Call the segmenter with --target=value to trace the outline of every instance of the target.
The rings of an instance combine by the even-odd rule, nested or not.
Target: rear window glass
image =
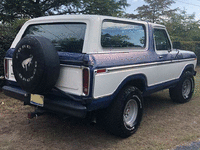
[[[146,45],[146,38],[145,29],[144,25],[138,24],[128,23],[124,22],[108,21],[104,21],[102,26],[101,37],[101,43],[102,47],[107,48],[111,47],[112,48],[127,48],[125,47],[132,48],[144,48]]]
[[[32,25],[28,27],[23,36],[23,37],[27,35],[32,35],[44,37],[49,39],[54,45],[57,51],[66,52],[70,52],[81,53],[83,48],[84,39],[86,28],[86,24],[84,23],[61,23],[57,24],[42,24]]]

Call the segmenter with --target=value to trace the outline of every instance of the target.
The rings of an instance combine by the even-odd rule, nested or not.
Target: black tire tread
[[[121,91],[118,95],[115,101],[105,110],[100,112],[100,115],[98,121],[102,121],[101,122],[107,131],[115,135],[125,138],[129,137],[131,135],[136,132],[140,124],[142,117],[143,111],[143,100],[141,92],[135,87],[131,86],[128,86],[121,90]],[[140,103],[142,106],[140,106],[140,110],[138,113],[139,118],[137,124],[133,130],[129,131],[124,127],[122,118],[123,114],[124,106],[125,106],[125,102],[129,97],[132,93],[136,94],[140,97],[141,103]]]
[[[175,87],[169,89],[169,93],[172,100],[177,103],[185,103],[190,101],[194,91],[194,78],[193,74],[189,71],[187,71],[182,75],[181,79]],[[188,79],[186,78],[191,78],[193,82],[193,86],[191,87],[193,87],[190,94],[188,98],[186,100],[182,95],[182,85],[185,79]]]
[[[18,83],[21,87],[24,90],[30,93],[37,94],[43,93],[47,92],[51,90],[55,84],[59,76],[60,70],[60,62],[58,54],[53,44],[47,38],[36,36],[25,36],[17,45],[15,50],[13,54],[13,69],[15,77]],[[16,53],[18,53],[18,49],[23,45],[31,45],[31,49],[30,52],[36,60],[37,64],[41,64],[42,65],[38,65],[36,73],[32,81],[28,82],[23,81],[19,76],[18,74],[20,69],[21,64],[18,62],[22,60],[23,59],[17,59],[16,57]],[[25,49],[24,52],[26,51]]]

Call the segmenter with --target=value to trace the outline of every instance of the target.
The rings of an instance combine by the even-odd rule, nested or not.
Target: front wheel
[[[128,137],[134,133],[135,133],[139,126],[142,119],[143,109],[143,100],[142,95],[139,89],[135,87],[131,86],[127,86],[121,91],[114,102],[108,107],[104,113],[104,123],[105,127],[107,130],[115,135],[125,138]]]
[[[186,72],[185,72],[181,78],[181,79],[178,83],[174,88],[170,88],[169,91],[171,99],[175,102],[180,103],[184,103],[190,101],[191,98],[193,94],[195,85],[194,82],[194,78],[192,73],[188,71]]]

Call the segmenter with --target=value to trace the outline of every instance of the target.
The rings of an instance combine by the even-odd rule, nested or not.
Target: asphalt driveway
[[[192,142],[190,145],[186,146],[181,146],[175,147],[177,148],[173,150],[200,150],[200,141],[198,142]]]

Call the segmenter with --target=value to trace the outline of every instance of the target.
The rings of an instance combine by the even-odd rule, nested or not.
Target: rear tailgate
[[[84,66],[84,63],[88,62],[90,60],[84,61],[82,60],[87,59],[87,54],[74,54],[66,52],[58,52],[60,59],[61,64],[60,65],[60,73],[59,77],[55,86],[56,87],[64,92],[71,94],[73,94],[79,96],[84,96],[90,94],[88,93],[89,87],[89,68]],[[16,82],[13,71],[12,62],[12,58],[8,58],[8,57],[4,59],[5,77],[7,80]],[[85,76],[88,79],[86,79],[88,83],[85,83],[85,86],[83,80]],[[85,69],[88,73],[88,75],[86,76],[84,75],[84,71]],[[86,85],[87,86],[86,88],[87,92],[83,92],[83,90]]]
[[[60,75],[56,84],[56,87],[65,92],[81,96],[83,92],[82,91],[82,82],[83,84],[82,77],[82,67],[74,66],[65,65],[61,65],[60,68]]]

